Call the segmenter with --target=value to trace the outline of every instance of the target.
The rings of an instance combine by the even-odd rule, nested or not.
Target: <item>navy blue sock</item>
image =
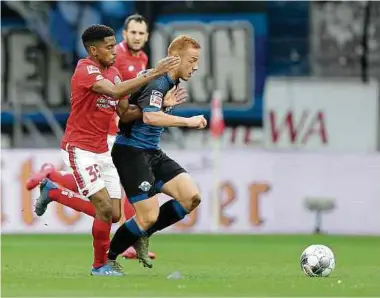
[[[160,210],[159,215],[154,225],[146,231],[146,235],[150,236],[154,233],[167,227],[183,219],[189,212],[177,201],[173,199],[160,206]]]
[[[116,260],[117,256],[125,251],[129,247],[136,242],[136,240],[146,233],[140,229],[137,224],[134,218],[132,218],[119,227],[112,239],[110,244],[110,248],[108,254],[108,259],[112,260]]]

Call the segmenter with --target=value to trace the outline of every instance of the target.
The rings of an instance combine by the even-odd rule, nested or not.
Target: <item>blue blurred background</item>
[[[167,43],[185,24],[187,32],[201,37],[206,42],[204,59],[207,67],[199,77],[189,84],[190,99],[188,104],[175,112],[181,115],[188,115],[200,112],[209,117],[209,103],[216,85],[223,87],[225,92],[224,116],[228,127],[245,126],[261,131],[263,123],[263,95],[266,79],[270,76],[361,76],[363,71],[361,50],[365,8],[360,2],[345,2],[259,1],[251,2],[223,1],[218,3],[203,1],[85,1],[67,2],[61,1],[43,2],[23,1],[19,2],[3,1],[1,5],[2,12],[2,127],[3,147],[39,147],[39,143],[35,141],[35,133],[41,132],[45,141],[44,147],[55,147],[68,116],[69,90],[69,78],[78,59],[86,55],[80,39],[80,34],[89,24],[102,23],[113,27],[120,41],[124,19],[129,15],[136,12],[145,16],[150,24],[150,41],[146,48],[151,64],[162,57]],[[378,75],[380,57],[378,42],[378,3],[372,3],[368,34],[369,45],[368,56],[372,66],[367,70],[373,77]],[[223,75],[215,71],[215,66],[226,62],[231,61],[224,69]],[[230,60],[226,55],[234,55]]]

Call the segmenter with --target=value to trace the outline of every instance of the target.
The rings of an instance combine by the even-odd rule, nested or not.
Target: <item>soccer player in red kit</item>
[[[137,15],[131,15],[124,22],[123,41],[115,46],[116,54],[116,59],[114,65],[119,71],[123,80],[127,80],[135,78],[139,72],[146,69],[148,58],[142,50],[148,38],[148,24],[144,17]],[[39,172],[35,174],[27,181],[26,186],[29,191],[38,186],[42,179],[47,178],[60,185],[73,191],[77,192],[77,186],[74,177],[72,173],[64,172],[54,168],[52,164],[46,163]],[[82,201],[73,197],[70,201],[63,202],[61,203],[80,212],[83,212],[93,217],[95,216],[95,208],[87,201]],[[115,111],[110,122],[108,132],[108,138],[109,156],[118,130],[118,125],[119,117]],[[115,223],[119,221],[121,217],[121,200],[112,200],[112,222]],[[186,100],[187,96],[186,90],[182,89],[176,89],[172,99],[176,98],[175,104],[179,104]],[[123,200],[124,212],[126,219],[133,217],[135,213],[133,208],[127,199]],[[129,258],[136,258],[136,253],[134,247],[130,247],[122,256]],[[150,258],[154,258],[155,254],[146,252]],[[143,257],[141,254],[137,257]]]
[[[35,212],[40,216],[45,212],[48,204],[52,201],[56,201],[65,204],[73,198],[87,197],[95,208],[94,220],[92,228],[94,255],[94,262],[91,271],[91,275],[116,276],[124,275],[118,262],[107,261],[106,254],[109,248],[109,237],[112,221],[113,208],[111,198],[121,199],[121,191],[119,178],[110,156],[107,141],[107,135],[110,122],[116,110],[121,117],[123,121],[132,121],[142,116],[135,109],[129,108],[128,100],[121,100],[149,82],[169,71],[178,67],[180,58],[165,59],[160,62],[157,67],[146,74],[131,80],[122,81],[119,71],[113,65],[116,56],[115,47],[116,42],[114,31],[109,27],[102,25],[95,25],[87,28],[82,35],[82,40],[89,56],[79,61],[71,80],[71,109],[64,136],[61,145],[61,150],[65,164],[72,169],[79,194],[61,188],[49,179],[43,180],[40,185],[40,196],[37,200]]]

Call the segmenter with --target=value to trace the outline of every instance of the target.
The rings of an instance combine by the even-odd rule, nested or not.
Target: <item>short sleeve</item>
[[[120,82],[124,81],[123,77],[121,73],[117,67],[113,67],[113,68],[115,72],[115,76],[118,76],[120,78]],[[115,83],[116,85],[116,82]]]
[[[141,94],[138,100],[137,104],[142,108],[143,112],[156,112],[161,110],[165,94],[167,93],[169,85],[164,83],[166,82],[159,78],[151,82],[146,86],[144,90]]]
[[[82,66],[78,69],[78,77],[77,77],[79,85],[80,85],[87,89],[91,89],[94,84],[98,81],[103,80],[104,78],[100,71],[98,67],[94,65],[87,64]]]

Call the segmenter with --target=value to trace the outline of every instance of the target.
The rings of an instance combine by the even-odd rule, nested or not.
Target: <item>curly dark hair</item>
[[[93,25],[85,29],[81,36],[83,44],[87,49],[89,45],[93,45],[94,42],[104,41],[104,38],[114,36],[115,34],[114,30],[106,25],[102,25],[98,24],[99,25]]]

